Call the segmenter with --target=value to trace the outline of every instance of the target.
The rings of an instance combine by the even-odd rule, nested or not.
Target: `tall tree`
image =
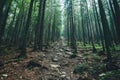
[[[113,0],[112,3],[113,1],[114,10],[113,15],[114,13],[114,18],[116,26],[117,34],[118,34],[119,42],[120,44],[120,35],[119,37],[120,33],[120,10],[119,5],[117,1],[118,0]],[[112,1],[110,0],[109,0],[110,2]]]
[[[35,35],[35,49],[37,49],[42,50],[43,44],[43,34],[44,26],[43,28],[44,20],[45,10],[46,0],[40,0],[39,8],[38,19],[36,30]]]
[[[5,4],[5,0],[1,0],[0,3],[0,20],[2,15],[4,4]]]
[[[27,17],[24,30],[22,36],[22,42],[20,43],[22,43],[20,47],[21,49],[21,55],[20,53],[19,57],[26,57],[26,48],[27,40],[27,36],[29,28],[29,27],[31,20],[32,11],[33,5],[34,0],[31,0],[28,13],[27,16]]]
[[[110,36],[111,36],[108,23],[107,20],[104,8],[103,7],[102,1],[100,0],[98,0],[98,3],[100,12],[101,18],[103,29],[104,34],[105,44],[107,54],[107,58],[110,63],[111,61],[111,54],[110,49],[111,41],[109,40],[111,40]]]
[[[4,12],[3,13],[1,12],[0,16],[1,20],[0,25],[0,43],[1,45],[2,38],[4,34],[6,24],[8,16],[9,11],[12,3],[12,0],[11,0],[7,2],[6,3],[6,7]]]

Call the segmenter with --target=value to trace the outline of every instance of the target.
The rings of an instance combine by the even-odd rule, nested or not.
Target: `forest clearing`
[[[120,80],[120,0],[0,0],[0,80]]]

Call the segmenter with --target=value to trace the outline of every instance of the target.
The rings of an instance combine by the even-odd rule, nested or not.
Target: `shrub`
[[[89,70],[89,66],[86,64],[81,64],[77,65],[78,66],[74,69],[73,73],[82,74],[84,72]]]

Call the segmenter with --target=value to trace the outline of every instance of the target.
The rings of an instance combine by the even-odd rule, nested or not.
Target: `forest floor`
[[[105,66],[101,61],[107,57],[99,56],[101,57],[96,56],[96,54],[93,54],[92,49],[87,49],[81,48],[83,49],[78,49],[78,52],[77,57],[73,58],[70,56],[73,55],[73,54],[69,48],[64,46],[62,42],[59,42],[55,44],[53,48],[47,49],[46,51],[42,52],[31,52],[31,50],[29,47],[27,50],[27,58],[19,60],[12,59],[14,58],[18,55],[20,54],[11,54],[4,56],[0,56],[0,62],[1,62],[5,63],[3,67],[0,68],[0,80],[99,80],[98,77],[100,77],[106,75],[104,72],[105,72],[105,67],[102,67]],[[115,77],[118,77],[115,80],[120,79],[120,74],[118,73],[117,75],[113,76],[113,78],[108,80],[114,80],[114,76]],[[81,67],[81,68],[77,70],[77,68],[76,68],[79,64]],[[80,73],[76,72],[80,70]],[[93,73],[89,74],[89,71]],[[100,80],[104,80],[105,79],[100,79]],[[101,68],[102,63],[103,65]],[[97,75],[96,73],[97,71]]]

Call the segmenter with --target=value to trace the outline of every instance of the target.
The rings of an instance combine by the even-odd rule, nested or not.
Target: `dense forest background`
[[[49,79],[44,77],[38,78],[34,75],[35,80],[59,80],[115,80],[119,80],[120,76],[120,0],[0,0],[0,57],[0,76],[2,80],[6,79],[11,80],[11,78],[6,72],[6,68],[10,68],[14,70],[10,64],[16,63],[14,65],[18,64],[24,65],[18,62],[23,61],[30,70],[36,67],[41,67],[41,65],[38,61],[34,61],[33,58],[37,59],[36,55],[40,57],[41,54],[46,54],[46,56],[42,56],[47,60],[53,58],[53,63],[55,59],[48,54],[50,54],[56,58],[56,54],[60,52],[62,56],[69,54],[69,58],[68,56],[60,59],[64,61],[68,58],[68,62],[74,70],[72,71],[77,75],[76,79],[73,76],[69,79],[66,77],[67,73],[63,75],[56,78]],[[55,62],[60,63],[59,58],[60,54]],[[68,66],[68,67],[64,69],[68,70],[73,69]],[[42,68],[48,68],[46,65],[42,65]],[[74,67],[69,61],[73,60]],[[32,79],[24,78],[23,80],[34,80]],[[81,64],[79,63],[81,58],[83,60]],[[59,68],[52,64],[52,67]],[[8,74],[10,74],[11,71],[8,71]],[[84,62],[85,59],[88,63]],[[14,78],[12,80],[16,80]],[[18,70],[14,71],[15,72]],[[19,74],[19,69],[18,72]]]

